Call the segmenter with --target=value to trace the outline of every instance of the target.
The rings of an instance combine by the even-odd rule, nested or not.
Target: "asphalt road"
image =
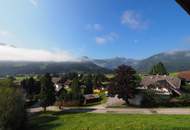
[[[97,106],[85,107],[64,107],[63,110],[58,109],[58,107],[54,106],[49,107],[48,106],[47,111],[66,112],[74,112],[79,113],[83,112],[92,113],[115,113],[132,114],[159,114],[176,115],[190,115],[190,108],[109,108],[106,106],[114,105],[112,106],[119,105],[120,105],[124,103],[123,101],[117,98],[110,98],[109,96],[107,103],[98,105]],[[37,107],[36,105],[36,107],[28,109],[28,111],[31,115],[32,114],[43,111],[44,110],[40,107]]]
[[[52,106],[47,108],[47,111],[66,112],[83,113],[81,112],[94,113],[115,113],[132,114],[159,114],[176,115],[181,115],[179,114],[186,115],[190,115],[190,108],[107,108],[99,107],[101,108],[95,107],[66,107],[62,110],[60,110],[56,107],[54,106]],[[35,113],[43,111],[44,110],[40,107],[36,108],[34,108],[28,109],[28,112],[32,114],[33,113]]]

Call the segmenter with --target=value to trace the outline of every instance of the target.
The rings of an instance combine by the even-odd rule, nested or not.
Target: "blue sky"
[[[48,60],[48,56],[50,60],[56,59],[61,60],[65,59],[67,60],[73,57],[87,56],[91,58],[109,58],[118,56],[122,57],[139,59],[147,57],[157,53],[168,51],[185,50],[190,49],[190,30],[189,28],[190,18],[175,2],[175,0],[0,0],[0,43],[4,43],[15,46],[15,49],[6,46],[3,55],[0,51],[0,59],[10,59],[16,55],[15,60],[25,59],[17,57],[23,57],[21,50],[30,54],[26,54],[25,58],[29,58],[35,60],[36,56],[32,58],[32,54],[37,53],[40,58],[39,54],[43,55],[39,60],[44,59]]]

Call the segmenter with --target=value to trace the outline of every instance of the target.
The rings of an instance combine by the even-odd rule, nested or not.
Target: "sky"
[[[179,50],[190,50],[190,16],[173,0],[0,0],[0,60],[13,60],[62,61],[75,60],[80,57],[85,56],[98,59],[117,57],[123,57],[137,59],[142,59],[161,52],[168,52]]]

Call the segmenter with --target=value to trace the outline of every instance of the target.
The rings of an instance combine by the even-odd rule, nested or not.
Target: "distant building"
[[[142,80],[140,84],[140,87],[137,88],[139,91],[144,92],[148,90],[151,90],[155,92],[155,94],[161,95],[164,96],[176,95],[177,96],[181,95],[180,88],[181,84],[181,80],[178,78],[172,77],[165,75],[148,75],[150,76],[145,76]],[[144,96],[143,93],[138,93],[140,94],[135,95],[135,97],[131,99],[129,99],[129,103],[132,105],[138,106],[141,105],[142,101]]]
[[[160,75],[152,75],[148,76],[145,76],[141,82],[141,87],[138,87],[139,90],[146,90],[148,89],[153,90],[157,93],[155,94],[166,95],[173,95],[173,94],[177,95],[181,95],[180,88],[181,84],[181,80],[178,78],[172,77],[165,75],[164,76]]]
[[[180,79],[190,83],[190,71],[184,71],[180,72],[177,74],[178,78],[180,78]]]
[[[97,94],[85,94],[87,95],[83,95],[84,99],[84,104],[93,103],[94,102],[98,102],[100,98],[101,97]]]
[[[61,83],[61,78],[59,77],[54,77],[52,78],[52,82],[53,82],[55,87],[55,91],[58,92],[64,87],[64,83],[62,81]]]

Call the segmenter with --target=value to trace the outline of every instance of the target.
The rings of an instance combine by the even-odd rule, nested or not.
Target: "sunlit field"
[[[189,130],[190,128],[190,115],[138,115],[116,114],[98,114],[80,113],[76,114],[72,113],[51,113],[49,112],[45,114],[40,114],[31,118],[31,126],[32,130]]]

